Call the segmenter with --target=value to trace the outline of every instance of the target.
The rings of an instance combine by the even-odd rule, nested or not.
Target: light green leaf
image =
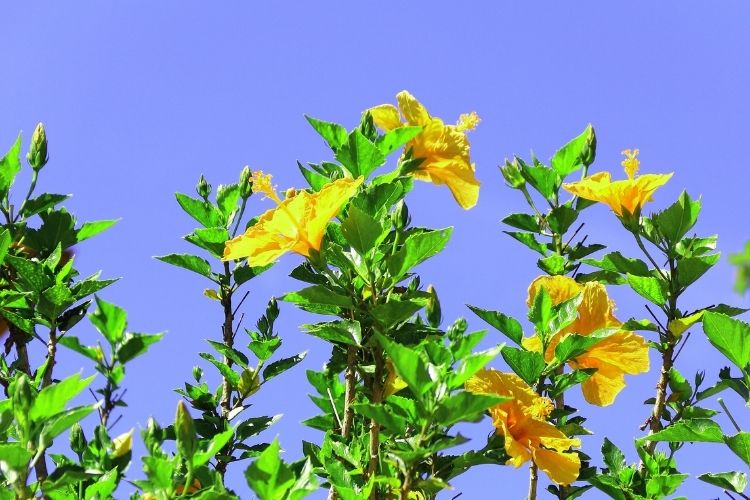
[[[521,324],[515,319],[500,312],[482,309],[468,304],[467,307],[483,320],[506,336],[515,343],[520,345],[523,338],[523,332]]]
[[[260,456],[250,466],[245,472],[245,476],[249,486],[261,500],[272,500],[283,499],[285,494],[295,482],[294,474],[291,470],[280,458],[280,446],[277,438],[260,454]]]
[[[45,387],[40,391],[35,399],[29,412],[29,418],[33,421],[41,421],[63,411],[66,404],[76,396],[91,383],[95,375],[81,380],[80,373],[75,374],[66,378],[55,384]]]
[[[399,148],[421,133],[423,127],[415,126],[402,126],[389,131],[377,139],[376,144],[383,155],[387,155]]]
[[[336,151],[347,142],[348,135],[346,129],[342,126],[338,124],[321,120],[305,115],[306,119],[310,124],[320,135],[327,143],[332,150]]]
[[[353,205],[349,207],[346,218],[341,222],[341,229],[344,236],[349,244],[362,255],[367,254],[370,250],[378,245],[387,235],[387,233],[379,221],[357,207]]]
[[[503,358],[510,367],[510,369],[530,385],[534,385],[538,382],[539,378],[546,367],[545,359],[540,353],[528,351],[506,346],[502,349],[501,353]]]
[[[193,255],[185,254],[170,254],[162,256],[156,256],[155,258],[166,263],[192,271],[205,277],[212,278],[212,273],[210,263],[205,259]]]
[[[707,311],[703,314],[703,329],[709,341],[713,345],[733,363],[742,370],[745,370],[750,362],[750,325],[737,319],[731,318],[723,314]]]
[[[89,316],[90,321],[101,334],[107,339],[110,344],[118,343],[121,340],[127,325],[127,314],[125,310],[96,296],[97,310]]]
[[[105,220],[90,222],[85,222],[76,232],[76,241],[80,242],[90,238],[106,230],[118,222],[116,218],[115,220]]]
[[[0,161],[0,194],[7,193],[21,167],[20,155],[21,143],[21,134],[19,134],[16,140],[4,157]]]
[[[388,259],[388,269],[394,281],[398,281],[415,266],[442,251],[448,242],[452,232],[452,228],[446,228],[444,229],[418,232],[407,237],[401,249]]]
[[[698,479],[723,489],[738,493],[742,493],[748,485],[748,477],[745,472],[731,471],[729,472],[713,473],[705,473],[698,476]]]
[[[731,450],[747,464],[750,466],[750,433],[745,432],[741,432],[732,436],[725,436],[724,440]]]
[[[593,127],[590,123],[583,132],[566,144],[555,153],[551,160],[551,166],[562,178],[586,165],[590,165],[594,161],[596,144],[596,140]]]
[[[643,438],[650,441],[675,442],[714,442],[719,443],[724,442],[724,437],[720,426],[712,420],[708,419],[694,419],[690,420],[681,420],[660,431]]]
[[[661,306],[665,305],[667,300],[667,291],[662,281],[657,278],[650,276],[638,276],[628,273],[627,278],[628,283],[634,291],[654,304]]]
[[[177,201],[186,213],[207,228],[221,226],[225,226],[225,220],[222,213],[213,204],[197,199],[193,198],[181,193],[176,193],[176,197]]]
[[[359,321],[349,320],[340,320],[326,323],[308,324],[301,326],[308,334],[332,342],[336,342],[354,346],[360,346],[362,339],[362,335]]]

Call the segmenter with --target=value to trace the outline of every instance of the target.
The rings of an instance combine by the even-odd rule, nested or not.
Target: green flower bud
[[[428,303],[426,307],[426,315],[428,323],[434,328],[438,328],[442,320],[441,305],[435,289],[432,285],[428,285],[426,292],[430,295]]]
[[[71,450],[75,453],[80,456],[86,450],[87,444],[86,438],[80,425],[77,423],[70,428],[69,438]]]
[[[404,229],[410,224],[411,220],[407,206],[402,199],[396,206],[391,215],[391,219],[394,227],[399,231]]]
[[[188,460],[192,459],[197,447],[195,424],[183,401],[181,400],[178,402],[174,426],[177,448],[180,454]]]
[[[13,411],[16,419],[22,429],[27,430],[30,423],[28,415],[34,400],[31,386],[28,377],[22,373],[15,381],[12,400],[13,406]]]
[[[34,171],[38,171],[45,166],[48,160],[48,144],[45,129],[43,123],[39,122],[33,133],[30,146],[27,155],[27,161]]]
[[[252,174],[249,166],[245,166],[242,170],[240,174],[239,187],[240,185],[240,194],[243,199],[249,198],[252,194],[252,189],[253,185],[252,178]]]
[[[526,182],[521,173],[521,171],[515,159],[511,164],[506,158],[504,166],[500,167],[501,173],[506,182],[511,188],[520,189],[524,186]]]
[[[587,128],[588,133],[586,139],[586,144],[584,149],[581,155],[581,162],[587,167],[593,163],[595,159],[596,153],[597,140],[595,132],[593,126],[589,124]]]
[[[247,397],[257,392],[260,386],[257,372],[250,368],[243,370],[241,375],[239,384],[238,388],[241,393],[242,397]]]
[[[207,201],[208,197],[212,191],[212,187],[207,181],[203,175],[201,175],[198,182],[196,186],[196,190],[199,196],[205,200],[203,201]]]
[[[198,366],[194,366],[192,370],[192,374],[196,382],[200,383],[202,377],[204,372],[202,368]]]

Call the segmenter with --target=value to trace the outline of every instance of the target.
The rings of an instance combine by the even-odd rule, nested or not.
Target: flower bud
[[[78,455],[82,455],[85,450],[87,446],[87,442],[81,426],[77,423],[71,427],[69,435],[69,439],[71,450]]]
[[[407,205],[406,205],[402,199],[401,201],[399,201],[391,215],[391,219],[394,227],[398,230],[402,230],[408,226],[411,221]]]
[[[122,456],[130,452],[132,448],[132,438],[133,428],[131,430],[116,437],[112,441],[112,445],[113,449],[112,458],[117,458]]]
[[[177,407],[176,416],[174,425],[177,448],[180,454],[189,461],[195,453],[197,444],[196,441],[196,434],[195,425],[193,420],[183,401],[179,400]]]
[[[40,122],[36,127],[32,135],[31,142],[27,156],[27,161],[34,171],[38,171],[45,166],[48,160],[48,144],[44,125]]]
[[[511,164],[506,158],[504,166],[500,167],[501,173],[506,182],[511,188],[520,189],[524,186],[526,182],[521,173],[521,171],[515,159]]]
[[[426,315],[428,323],[434,328],[438,328],[442,320],[441,306],[436,291],[432,285],[428,285],[426,292],[430,295],[426,309]]]
[[[203,201],[208,201],[207,199],[211,192],[212,191],[212,187],[207,181],[203,175],[201,175],[198,182],[196,186],[196,190],[199,196],[205,200]]]
[[[249,166],[245,166],[242,170],[240,174],[239,187],[240,185],[240,194],[243,199],[249,198],[252,194],[253,181],[252,180],[252,174]]]
[[[33,403],[33,396],[32,391],[28,377],[22,373],[15,381],[12,401],[14,414],[18,423],[22,428],[26,428],[30,422],[28,417],[30,409]]]
[[[593,126],[589,124],[587,128],[587,134],[585,147],[581,154],[581,162],[587,167],[593,163],[595,159],[596,153],[597,140],[595,132]]]
[[[243,397],[247,397],[257,392],[260,386],[257,372],[250,368],[243,370],[241,375],[239,384],[238,388],[242,396]]]
[[[286,190],[284,195],[285,199],[289,199],[292,198],[297,195],[297,191],[295,188],[291,188],[291,187]]]

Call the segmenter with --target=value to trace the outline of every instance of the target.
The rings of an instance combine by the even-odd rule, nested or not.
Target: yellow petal
[[[540,469],[546,473],[552,481],[562,485],[568,485],[576,481],[580,472],[580,459],[578,454],[574,453],[565,453],[548,450],[541,448],[534,448],[533,453],[534,461]]]
[[[133,428],[131,430],[116,437],[112,440],[112,444],[113,450],[112,457],[116,458],[122,456],[131,451],[132,445],[132,438]]]
[[[401,118],[399,112],[395,106],[388,104],[385,104],[376,106],[368,110],[372,116],[375,125],[385,131],[389,131],[402,126]]]
[[[397,94],[397,100],[401,113],[407,121],[409,125],[413,125],[424,126],[428,124],[431,118],[424,106],[411,94],[408,91],[404,90]]]
[[[552,301],[553,305],[557,305],[567,300],[571,299],[580,293],[583,287],[572,278],[565,276],[545,276],[537,277],[528,288],[528,292],[526,304],[530,307],[533,303],[534,299],[541,288],[544,288]]]

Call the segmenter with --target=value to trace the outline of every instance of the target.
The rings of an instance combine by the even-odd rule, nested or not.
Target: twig
[[[725,404],[722,398],[717,398],[718,402],[720,405],[724,410],[737,432],[742,432],[742,431],[738,424],[729,410]]]

